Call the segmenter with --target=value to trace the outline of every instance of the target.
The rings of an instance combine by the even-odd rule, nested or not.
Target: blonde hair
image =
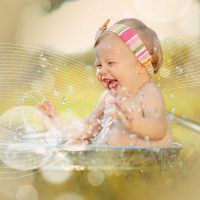
[[[158,37],[156,33],[151,28],[147,27],[144,23],[137,19],[133,18],[127,18],[114,23],[117,24],[124,24],[135,30],[141,39],[152,57],[152,63],[154,71],[154,73],[156,73],[162,65],[163,61],[163,57],[161,45]],[[114,34],[114,33],[105,30],[105,31],[100,34],[96,39],[94,47],[96,47],[100,40],[107,35]]]

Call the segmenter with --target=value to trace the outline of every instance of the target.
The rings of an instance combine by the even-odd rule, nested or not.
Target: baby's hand
[[[114,100],[113,104],[114,103],[117,106],[118,110],[112,114],[113,118],[120,120],[124,125],[125,127],[129,129],[129,130],[134,132],[136,126],[135,122],[135,118],[133,114],[133,111],[132,110],[127,108],[122,101],[118,100]]]
[[[56,109],[54,105],[49,101],[48,100],[44,100],[41,104],[38,105],[39,110],[43,112],[41,113],[44,113],[43,117],[45,125],[48,127],[46,128],[51,127],[50,122],[54,124],[56,128],[62,128],[62,121],[60,117],[56,111]]]
[[[54,105],[49,101],[45,99],[42,103],[38,105],[38,108],[44,113],[50,117],[53,118],[56,114],[55,110],[56,110]]]

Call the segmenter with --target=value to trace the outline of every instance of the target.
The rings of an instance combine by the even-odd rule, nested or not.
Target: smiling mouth
[[[119,82],[117,80],[113,79],[103,79],[103,81],[106,85],[106,87],[110,90],[114,89],[115,91],[119,85]]]

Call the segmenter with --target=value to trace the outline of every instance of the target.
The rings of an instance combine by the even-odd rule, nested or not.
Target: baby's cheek
[[[106,87],[105,83],[101,80],[101,76],[100,73],[96,72],[96,75],[97,79],[101,84],[105,89]]]
[[[101,82],[101,76],[98,70],[96,72],[96,77],[99,82]]]

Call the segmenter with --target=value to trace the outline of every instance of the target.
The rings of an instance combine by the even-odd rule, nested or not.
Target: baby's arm
[[[39,105],[39,109],[44,113],[44,122],[48,130],[49,129],[52,128],[53,125],[63,133],[63,138],[68,138],[70,132],[70,136],[73,141],[73,143],[78,144],[83,143],[85,140],[90,142],[90,139],[94,137],[96,133],[97,135],[101,129],[100,121],[103,115],[105,97],[106,95],[106,91],[101,97],[99,102],[96,107],[93,111],[89,116],[82,120],[72,121],[68,122],[64,122],[59,115],[55,110],[55,108],[50,102],[46,100],[43,104]]]
[[[102,127],[101,128],[101,123],[100,123],[103,116],[104,110],[104,103],[107,92],[104,92],[99,101],[96,107],[91,114],[84,119],[79,121],[79,119],[76,128],[75,130],[74,128],[74,133],[73,133],[72,138],[74,138],[75,143],[74,141],[73,143],[79,144],[84,142],[85,141],[91,143],[91,139],[95,137],[100,131]],[[71,126],[74,127],[74,122],[66,122],[68,123],[63,123],[62,130],[63,130],[63,134],[67,133],[70,128],[73,131],[73,127],[72,129]]]
[[[116,114],[125,126],[127,128],[132,132],[136,133],[138,137],[140,137],[144,139],[145,137],[149,139],[150,140],[159,140],[163,139],[167,131],[168,121],[167,123],[164,101],[162,95],[160,91],[155,85],[151,84],[150,84],[141,90],[141,105],[143,110],[144,116],[138,115],[136,110],[132,111],[123,104],[123,102],[116,101],[115,103],[119,109],[119,112]]]
[[[163,97],[161,91],[153,84],[151,84],[145,88],[143,92],[144,92],[144,94],[142,98],[142,106],[144,114],[144,117],[136,117],[133,124],[134,124],[133,130],[137,133],[138,133],[138,136],[145,137],[149,137],[150,140],[160,140],[164,138],[167,131],[168,122],[167,122],[165,106]]]

